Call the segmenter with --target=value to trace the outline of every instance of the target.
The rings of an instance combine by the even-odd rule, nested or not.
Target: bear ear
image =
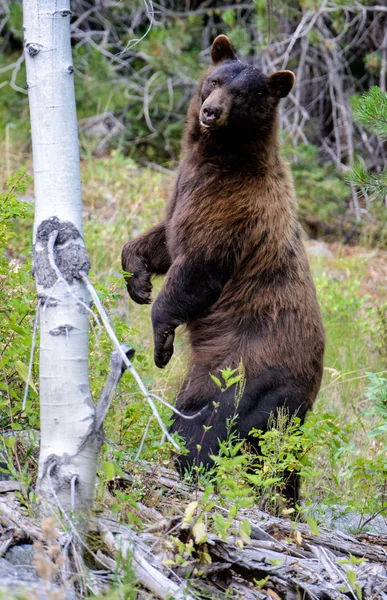
[[[214,41],[211,48],[211,55],[212,65],[216,66],[220,63],[226,60],[235,60],[236,56],[234,52],[230,41],[228,37],[224,35],[218,35]]]
[[[294,85],[296,80],[294,73],[290,71],[286,70],[281,70],[269,76],[269,84],[270,90],[272,95],[278,98],[283,98],[287,96],[290,92]]]

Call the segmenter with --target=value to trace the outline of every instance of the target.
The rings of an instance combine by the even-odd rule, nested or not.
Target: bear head
[[[237,59],[229,39],[224,35],[219,35],[213,43],[211,50],[212,65],[199,88],[199,121],[201,131],[210,134],[217,131],[233,130],[243,134],[255,132],[267,127],[273,119],[280,99],[287,96],[295,83],[295,76],[291,71],[283,70],[268,76],[258,69]]]

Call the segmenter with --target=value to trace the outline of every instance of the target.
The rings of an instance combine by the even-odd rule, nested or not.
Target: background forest
[[[82,159],[85,239],[92,265],[92,277],[120,338],[136,348],[135,364],[148,387],[171,402],[184,371],[183,339],[180,335],[173,360],[165,371],[158,371],[153,364],[149,307],[129,305],[120,271],[120,250],[127,240],[159,220],[174,181],[187,105],[204,68],[209,65],[209,47],[218,33],[227,34],[242,57],[269,73],[279,69],[294,70],[298,82],[283,106],[281,116],[283,151],[292,168],[300,213],[326,327],[327,345],[324,382],[315,407],[301,433],[277,423],[277,434],[261,439],[267,466],[255,475],[256,490],[247,486],[246,462],[235,460],[231,440],[218,467],[217,481],[225,501],[241,502],[241,496],[264,498],[268,507],[282,471],[291,467],[304,475],[303,495],[311,524],[348,516],[342,527],[386,530],[387,498],[387,377],[387,309],[386,146],[387,3],[350,0],[258,0],[254,2],[121,0],[74,0],[72,23],[73,56]],[[33,367],[29,388],[25,391],[29,363],[36,301],[31,271],[33,191],[29,174],[32,170],[26,79],[22,51],[22,3],[0,0],[0,170],[1,176],[0,243],[0,428],[12,434],[2,440],[17,466],[19,461],[27,490],[36,473],[36,441],[33,435],[27,452],[19,446],[17,430],[39,429],[37,368]],[[108,505],[130,522],[136,523],[138,502],[159,502],[144,483],[129,491],[114,484],[126,462],[136,461],[141,443],[141,457],[163,465],[171,464],[168,445],[160,446],[161,432],[152,420],[144,445],[141,440],[150,415],[129,376],[125,376],[108,419],[100,477],[99,503]],[[96,320],[90,343],[91,386],[96,397],[105,380],[111,348],[106,334],[99,334]],[[164,407],[159,407],[167,422],[170,412]],[[214,530],[225,525],[215,519]],[[238,492],[229,481],[240,483]]]

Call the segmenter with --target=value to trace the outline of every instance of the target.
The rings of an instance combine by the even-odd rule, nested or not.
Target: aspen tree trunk
[[[102,430],[96,426],[96,409],[91,398],[88,375],[89,293],[79,273],[89,271],[89,261],[83,241],[82,224],[80,171],[73,71],[70,40],[70,21],[71,13],[69,0],[23,0],[24,28],[24,43],[32,134],[35,194],[36,201],[34,231],[34,272],[40,309],[40,386],[41,442],[37,488],[44,513],[59,507],[67,512],[86,513],[92,506],[98,452],[102,441]]]

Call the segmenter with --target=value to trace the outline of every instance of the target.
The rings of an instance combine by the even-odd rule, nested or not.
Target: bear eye
[[[216,87],[218,85],[218,81],[216,80],[212,80],[211,83],[212,87]]]
[[[245,95],[243,92],[239,92],[236,94],[237,98],[242,99],[246,96]]]

